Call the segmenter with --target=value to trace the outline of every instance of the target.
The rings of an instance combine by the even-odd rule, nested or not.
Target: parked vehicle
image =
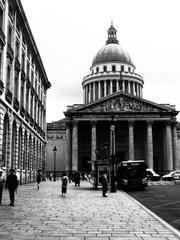
[[[167,181],[173,181],[174,179],[174,173],[177,171],[171,171],[171,172],[167,174],[162,176],[162,180]]]
[[[180,171],[175,171],[174,176],[173,174],[174,180],[174,181],[179,180],[180,180]]]
[[[137,160],[133,161],[131,160],[127,160],[129,161],[124,161],[120,163],[117,174],[117,184],[118,188],[124,188],[122,189],[133,188],[139,188],[144,190],[148,185],[147,183],[146,170],[146,165],[144,160]]]
[[[153,169],[146,169],[147,179],[151,181],[159,181],[161,179],[160,175],[156,173]]]

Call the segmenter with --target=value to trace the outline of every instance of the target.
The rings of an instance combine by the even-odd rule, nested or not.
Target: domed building
[[[64,127],[62,131],[64,134],[61,141],[53,139],[53,144],[56,144],[61,150],[58,157],[65,165],[63,170],[70,171],[77,170],[87,172],[94,170],[95,164],[103,165],[110,169],[113,167],[117,168],[120,162],[124,160],[145,160],[148,167],[161,174],[176,169],[180,168],[179,156],[177,153],[177,124],[176,117],[178,113],[174,105],[166,104],[158,104],[150,101],[143,98],[143,91],[144,81],[141,75],[135,72],[135,66],[129,54],[119,43],[116,35],[117,31],[112,24],[107,32],[108,36],[106,43],[94,56],[90,69],[91,73],[83,78],[82,82],[83,92],[83,104],[79,105],[75,104],[67,107],[67,111],[64,112],[65,118],[63,121]],[[57,123],[48,123],[48,136],[53,136],[53,125],[57,125]],[[62,152],[62,144],[65,144],[64,150]],[[48,146],[50,141],[48,138]]]

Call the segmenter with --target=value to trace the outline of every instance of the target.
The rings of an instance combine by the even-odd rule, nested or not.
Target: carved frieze
[[[53,133],[55,134],[51,133],[48,133],[47,138],[47,139],[56,140],[61,140],[59,139],[65,140],[66,138],[66,137],[65,133]]]
[[[110,99],[99,104],[93,105],[90,106],[84,109],[86,111],[95,111],[102,112],[111,111],[115,111],[119,112],[119,111],[123,112],[128,111],[151,111],[156,112],[160,111],[160,109],[152,105],[142,101],[137,100],[132,98],[128,98],[124,96],[121,96],[121,97]]]

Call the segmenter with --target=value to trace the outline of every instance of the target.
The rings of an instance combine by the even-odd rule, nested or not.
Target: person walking
[[[14,170],[15,169],[10,169],[10,173],[7,178],[5,184],[5,189],[8,189],[9,191],[10,202],[9,206],[14,206],[14,198],[15,200],[14,194],[16,190],[17,193],[18,181],[17,177]]]
[[[0,206],[2,201],[2,196],[4,185],[4,183],[5,181],[2,173],[4,172],[0,169]]]
[[[104,172],[101,178],[102,189],[102,193],[103,197],[109,197],[106,195],[108,188],[107,176],[105,172]]]
[[[74,178],[75,186],[80,186],[80,184],[81,176],[79,171],[76,171],[74,174]]]
[[[65,172],[63,172],[62,180],[62,184],[61,188],[62,196],[67,193],[67,187],[68,181],[68,177],[67,177]]]
[[[42,171],[38,170],[37,177],[36,181],[37,179],[37,188],[39,191],[39,185],[41,181],[41,172]]]

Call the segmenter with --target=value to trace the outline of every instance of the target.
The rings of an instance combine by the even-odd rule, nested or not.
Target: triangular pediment
[[[113,112],[162,112],[172,112],[176,110],[170,107],[166,107],[160,104],[157,104],[141,98],[127,94],[123,92],[117,92],[119,93],[115,93],[108,96],[95,101],[89,104],[83,105],[74,109],[73,108],[73,112]]]

